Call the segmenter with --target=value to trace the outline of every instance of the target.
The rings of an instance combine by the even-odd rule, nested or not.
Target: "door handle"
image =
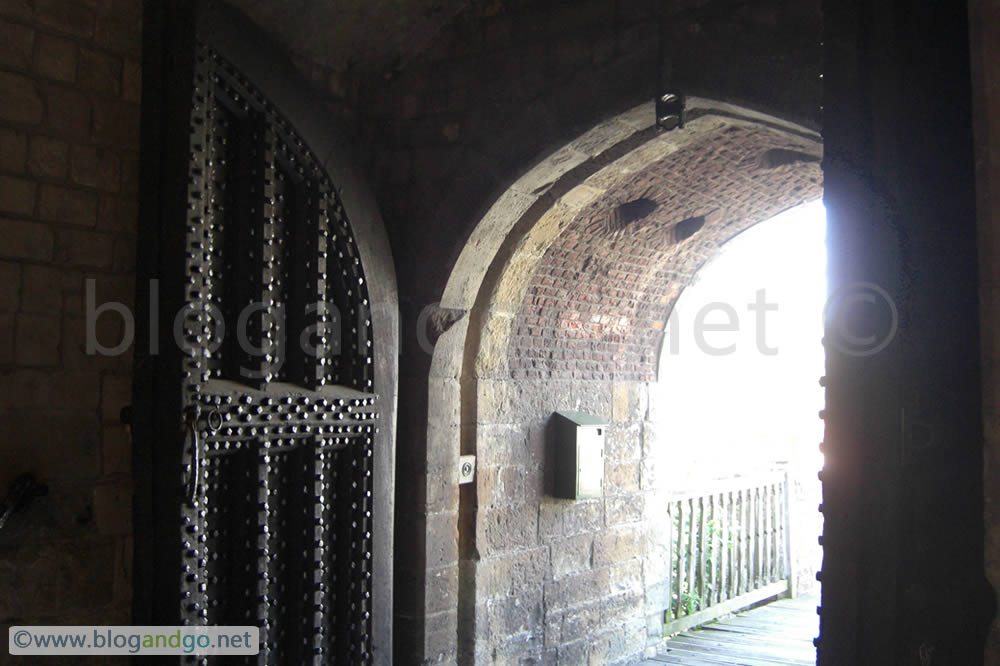
[[[191,460],[190,473],[187,480],[186,489],[187,501],[193,509],[196,505],[200,479],[200,447],[198,433],[200,410],[199,406],[193,406],[188,412],[183,429],[185,440],[190,436],[191,444]]]

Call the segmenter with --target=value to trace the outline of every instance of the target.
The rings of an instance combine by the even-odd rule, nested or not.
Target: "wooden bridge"
[[[664,635],[671,636],[658,656],[642,663],[648,666],[667,664],[744,666],[815,665],[815,651],[812,640],[818,633],[817,596],[795,597],[789,501],[792,490],[786,469],[776,469],[766,473],[717,481],[671,499],[667,506],[666,540],[670,550],[669,601],[664,613]],[[747,611],[740,611],[774,598],[780,599]]]
[[[655,658],[641,662],[640,666],[662,666],[666,664],[682,664],[688,666],[815,666],[815,649],[811,640],[818,634],[818,617],[815,610],[819,600],[817,596],[806,596],[798,598],[781,600],[713,622],[700,628],[683,632],[671,638]]]

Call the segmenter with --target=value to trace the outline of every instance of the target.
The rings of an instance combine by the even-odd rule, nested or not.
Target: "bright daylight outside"
[[[827,291],[826,276],[825,210],[819,200],[785,212],[742,233],[698,272],[692,285],[682,293],[671,316],[660,353],[658,383],[650,395],[651,418],[657,431],[656,464],[659,494],[671,508],[664,538],[669,541],[672,607],[665,621],[668,633],[682,631],[716,615],[791,592],[800,599],[819,592],[814,572],[820,569],[822,517],[819,513],[822,423],[818,415],[825,399],[818,379],[824,374],[823,309]]]

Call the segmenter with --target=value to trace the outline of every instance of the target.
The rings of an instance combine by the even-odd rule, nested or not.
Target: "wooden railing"
[[[674,634],[774,596],[792,594],[791,540],[789,532],[789,486],[787,472],[780,471],[752,477],[743,477],[715,483],[693,494],[672,499],[668,505],[670,557],[668,588],[670,603],[665,613],[665,633]]]

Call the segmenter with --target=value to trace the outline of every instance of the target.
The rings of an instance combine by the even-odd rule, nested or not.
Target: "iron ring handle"
[[[223,417],[220,411],[216,408],[214,409],[208,414],[207,421],[208,428],[213,432],[219,431],[223,424]]]

